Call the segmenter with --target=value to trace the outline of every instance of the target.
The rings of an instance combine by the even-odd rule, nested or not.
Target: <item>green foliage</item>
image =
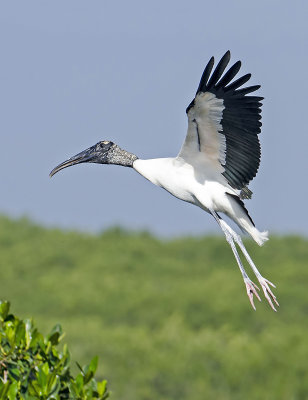
[[[23,399],[27,400],[38,399],[42,400],[79,399],[87,400],[94,399],[106,400],[109,396],[106,379],[98,383],[94,377],[98,363],[98,358],[94,357],[89,365],[80,369],[80,373],[74,379],[71,375],[69,367],[70,357],[66,344],[60,352],[57,347],[63,335],[61,325],[56,325],[48,336],[44,337],[34,325],[32,320],[21,320],[9,312],[10,304],[6,301],[1,301],[0,306],[0,400],[6,400]]]
[[[60,321],[65,329],[66,337],[73,359],[86,363],[90,355],[97,355],[104,360],[104,372],[98,366],[97,377],[108,376],[116,400],[189,400],[217,399],[222,400],[308,400],[308,347],[307,343],[308,321],[307,291],[308,283],[308,240],[298,237],[273,237],[261,248],[251,241],[244,242],[254,261],[264,276],[277,285],[275,292],[281,305],[278,312],[274,314],[262,296],[262,303],[257,303],[256,313],[251,309],[240,274],[231,250],[223,237],[179,238],[171,241],[159,240],[147,233],[132,233],[117,229],[93,235],[43,228],[25,220],[16,221],[3,217],[0,221],[0,297],[11,300],[17,313],[25,318],[33,316],[44,332]]]

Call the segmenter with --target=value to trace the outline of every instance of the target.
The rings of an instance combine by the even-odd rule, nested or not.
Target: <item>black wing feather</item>
[[[202,92],[204,92],[206,89],[208,80],[214,65],[214,57],[211,57],[210,61],[208,63],[205,68],[200,81],[198,89],[197,88],[197,93]]]
[[[241,67],[241,63],[242,62],[238,61],[225,73],[224,77],[220,80],[216,86],[216,88],[219,88],[224,87],[236,76],[239,71]]]
[[[225,92],[233,91],[243,85],[251,78],[251,73],[247,74],[238,79],[228,86],[227,85],[224,89]]]
[[[255,91],[259,89],[260,89],[261,86],[259,85],[253,85],[255,86],[251,86],[241,89],[240,89],[236,91],[236,95],[245,95]]]
[[[236,80],[231,82],[241,68],[241,61],[236,62],[222,77],[224,71],[230,60],[230,53],[228,50],[218,64],[210,78],[214,63],[214,57],[211,58],[204,71],[198,88],[197,93],[211,92],[218,98],[223,99],[224,108],[221,122],[222,130],[219,132],[224,135],[226,139],[226,160],[224,166],[225,170],[223,174],[233,188],[247,190],[250,197],[250,191],[246,186],[255,176],[259,168],[261,152],[258,135],[261,131],[261,109],[263,97],[246,95],[259,89],[260,85],[249,86],[245,88],[240,88],[251,78],[251,74],[246,74]],[[194,99],[187,110],[194,106]]]
[[[230,51],[227,51],[223,57],[221,59],[217,65],[207,85],[207,89],[208,91],[216,85],[218,81],[221,77],[230,60]]]

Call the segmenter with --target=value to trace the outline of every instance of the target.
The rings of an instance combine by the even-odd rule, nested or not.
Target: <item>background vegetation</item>
[[[257,313],[250,308],[241,277],[230,249],[222,237],[183,238],[170,241],[161,241],[146,233],[128,233],[116,228],[96,236],[39,227],[25,220],[14,221],[2,216],[0,220],[0,297],[12,301],[12,311],[24,318],[33,317],[43,331],[60,322],[67,333],[65,340],[70,346],[72,359],[85,364],[97,354],[100,360],[98,378],[107,378],[115,400],[217,399],[222,400],[273,400],[308,399],[308,298],[307,294],[308,272],[307,263],[308,257],[307,240],[297,237],[275,237],[262,248],[248,241],[247,248],[265,276],[277,285],[276,293],[281,306],[278,313],[274,313],[264,300],[257,304]]]

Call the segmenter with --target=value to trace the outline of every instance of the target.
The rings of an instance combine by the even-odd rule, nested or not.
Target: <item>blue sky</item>
[[[257,176],[250,186],[255,195],[246,204],[259,230],[267,229],[275,233],[301,233],[307,235],[307,167],[308,129],[306,125],[308,83],[307,28],[307,2],[264,0],[256,2],[223,0],[218,2],[198,1],[93,1],[68,0],[47,2],[27,0],[0,3],[1,60],[0,65],[1,148],[0,169],[1,185],[0,212],[14,216],[25,215],[47,225],[91,231],[98,231],[116,224],[135,229],[146,229],[164,236],[218,232],[215,221],[199,209],[175,199],[166,192],[152,185],[132,170],[114,166],[82,165],[67,169],[50,180],[47,173],[58,163],[103,139],[109,139],[141,158],[152,158],[176,155],[185,137],[187,125],[185,109],[193,97],[205,64],[213,54],[217,60],[230,48],[233,61],[242,60],[242,73],[252,72],[251,84],[262,84],[260,95],[264,96],[261,167]]]

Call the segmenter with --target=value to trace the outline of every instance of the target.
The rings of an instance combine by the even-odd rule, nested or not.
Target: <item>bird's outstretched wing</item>
[[[188,160],[201,155],[207,163],[210,163],[220,171],[234,189],[242,189],[242,197],[250,197],[251,193],[246,186],[255,176],[258,170],[261,152],[258,136],[261,130],[261,101],[263,97],[247,95],[259,89],[259,85],[251,86],[239,89],[250,79],[251,74],[247,74],[230,83],[240,70],[241,62],[237,62],[223,75],[230,59],[230,54],[228,50],[217,65],[213,73],[211,74],[214,64],[214,57],[211,58],[204,71],[195,97],[186,110],[189,122],[187,136],[178,157]]]

